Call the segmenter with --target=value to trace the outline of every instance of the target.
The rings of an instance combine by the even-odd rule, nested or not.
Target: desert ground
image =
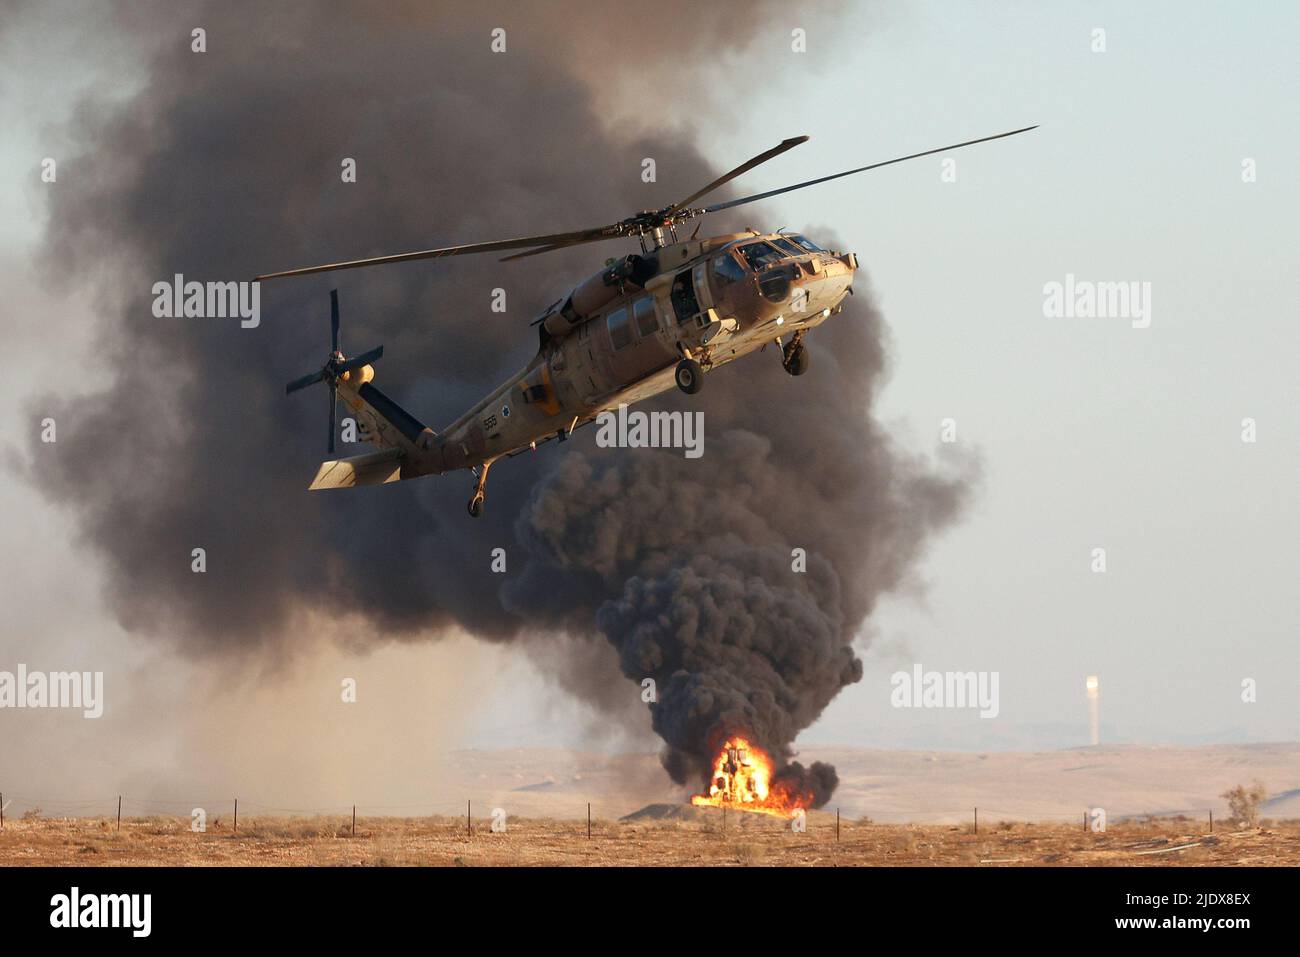
[[[670,782],[653,754],[614,754],[546,749],[463,750],[430,757],[428,790],[420,794],[373,794],[358,786],[356,835],[352,834],[352,796],[343,788],[306,802],[291,780],[264,782],[261,793],[240,795],[237,831],[232,798],[189,799],[183,787],[126,791],[119,831],[116,795],[103,785],[72,795],[5,794],[4,828],[0,833],[0,866],[28,864],[514,865],[593,864],[943,865],[1004,866],[1023,864],[1110,865],[1300,864],[1300,743],[1187,747],[1104,746],[1041,752],[956,753],[806,747],[798,759],[834,762],[842,780],[828,807],[809,813],[806,834],[775,817],[689,807],[689,790]],[[1234,828],[1223,792],[1255,782],[1265,789],[1257,827]],[[1106,831],[1085,830],[1085,812],[1105,808]],[[189,815],[195,806],[206,809],[206,831],[191,832]],[[491,815],[498,808],[505,816],[505,833],[491,832]],[[474,834],[467,833],[467,802],[472,810]],[[586,838],[588,805],[592,816],[591,839]]]
[[[943,752],[807,746],[799,749],[798,761],[827,761],[835,766],[841,780],[827,809],[853,819],[868,817],[879,823],[969,824],[974,806],[990,819],[1075,823],[1086,808],[1104,808],[1110,821],[1182,814],[1203,820],[1227,816],[1224,790],[1260,782],[1269,796],[1259,810],[1263,818],[1300,818],[1300,742],[1189,747],[1117,745],[1034,752]],[[686,803],[691,790],[671,784],[654,754],[611,754],[546,749],[460,750],[442,760],[440,806],[428,812],[461,813],[467,800],[505,808],[513,817],[584,818],[587,801],[599,817],[618,819],[650,803]]]
[[[724,826],[721,813],[712,809],[686,819],[593,820],[589,839],[585,820],[507,819],[505,832],[492,832],[489,819],[478,819],[470,835],[465,818],[360,818],[353,835],[351,817],[257,818],[240,822],[237,834],[226,821],[203,833],[191,832],[188,818],[123,819],[119,832],[115,819],[48,819],[7,822],[0,836],[0,865],[172,865],[479,866],[591,865],[670,866],[860,866],[929,865],[990,866],[1047,865],[1109,866],[1114,865],[1300,865],[1300,821],[1272,822],[1245,830],[1218,824],[1212,835],[1204,822],[1182,819],[1121,823],[1097,834],[1075,825],[988,821],[975,833],[972,825],[893,825],[841,820],[838,841],[834,814],[812,813],[805,833],[794,833],[786,821],[763,815],[729,813]]]

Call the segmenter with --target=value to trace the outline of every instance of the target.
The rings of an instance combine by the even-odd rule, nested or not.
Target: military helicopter
[[[808,140],[807,135],[791,138],[756,156],[674,204],[636,214],[609,225],[561,233],[445,247],[283,271],[255,277],[257,281],[416,260],[513,250],[502,262],[599,241],[636,237],[642,249],[617,259],[554,302],[532,321],[539,334],[539,351],[527,365],[438,434],[375,387],[373,362],[383,356],[382,346],[349,358],[340,351],[338,290],[331,291],[331,351],[322,369],[288,383],[288,394],[320,381],[329,385],[329,454],[334,454],[337,402],[340,396],[356,416],[361,436],[379,448],[376,452],[323,462],[309,488],[318,489],[380,484],[469,468],[477,479],[467,509],[474,518],[483,513],[488,472],[496,461],[528,451],[553,438],[563,441],[602,412],[637,402],[676,386],[689,395],[700,391],[706,373],[775,342],[785,371],[798,377],[810,368],[804,337],[842,308],[859,265],[855,254],[828,250],[802,234],[753,230],[698,239],[699,225],[688,239],[680,239],[677,229],[693,219],[865,171],[1035,130],[1036,125],[900,157],[705,207],[690,205],[741,175]]]

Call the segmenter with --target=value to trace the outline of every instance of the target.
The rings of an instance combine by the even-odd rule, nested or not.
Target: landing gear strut
[[[483,514],[484,507],[486,482],[491,463],[490,461],[483,463],[481,471],[477,473],[478,477],[473,495],[467,506],[469,516],[477,518]]]
[[[802,343],[803,329],[795,333],[790,342],[783,347],[782,365],[786,372],[793,376],[798,376],[803,374],[808,370],[810,358],[807,350]]]

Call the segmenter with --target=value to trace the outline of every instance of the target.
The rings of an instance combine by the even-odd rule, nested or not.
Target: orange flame
[[[715,762],[708,793],[694,795],[690,802],[696,806],[713,806],[786,817],[795,809],[809,807],[813,796],[794,793],[786,786],[772,786],[773,761],[768,753],[738,735],[727,740]]]

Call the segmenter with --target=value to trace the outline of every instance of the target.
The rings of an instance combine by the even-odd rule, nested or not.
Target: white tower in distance
[[[1089,675],[1086,679],[1086,692],[1088,700],[1090,720],[1091,745],[1095,746],[1099,744],[1099,678],[1095,675]]]

